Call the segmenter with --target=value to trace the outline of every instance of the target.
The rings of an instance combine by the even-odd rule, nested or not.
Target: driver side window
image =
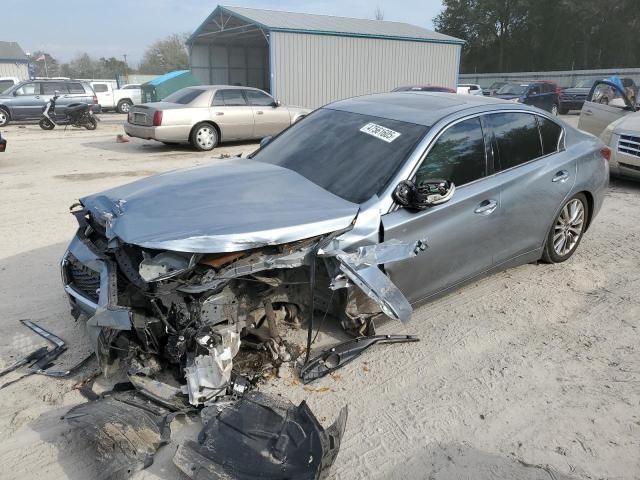
[[[419,184],[428,179],[439,179],[450,180],[458,187],[487,176],[487,168],[484,139],[480,119],[477,117],[459,122],[446,130],[438,139],[419,168],[416,177],[416,183]]]

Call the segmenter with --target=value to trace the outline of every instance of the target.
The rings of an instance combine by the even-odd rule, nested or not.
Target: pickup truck
[[[134,84],[125,85],[119,89],[114,89],[112,83],[108,82],[90,82],[98,98],[98,102],[101,106],[102,110],[114,110],[120,113],[127,114],[132,105],[141,103],[141,90],[140,85]]]

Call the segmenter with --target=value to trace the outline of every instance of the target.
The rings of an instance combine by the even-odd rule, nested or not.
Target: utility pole
[[[128,68],[127,59],[127,54],[123,54],[125,66]]]

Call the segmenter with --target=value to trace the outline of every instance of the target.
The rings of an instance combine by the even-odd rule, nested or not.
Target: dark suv
[[[63,114],[67,105],[73,103],[85,103],[90,105],[95,112],[98,107],[96,94],[89,83],[76,80],[29,80],[20,83],[0,94],[0,127],[6,125],[9,121],[36,120],[40,118],[44,106],[57,91],[59,95],[56,105],[56,111]]]
[[[534,106],[547,111],[555,115],[558,115],[558,94],[555,86],[552,82],[542,81],[534,81],[532,82],[511,82],[504,85],[495,93],[494,97]]]

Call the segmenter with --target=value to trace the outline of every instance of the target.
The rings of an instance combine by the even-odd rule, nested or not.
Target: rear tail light
[[[157,111],[154,113],[153,120],[153,126],[161,126],[162,123],[163,113],[162,111]]]
[[[98,103],[98,99],[96,95],[94,95],[93,98],[93,104],[97,104]]]
[[[605,159],[605,160],[610,161],[612,152],[610,148],[605,146],[600,151],[601,156]]]

